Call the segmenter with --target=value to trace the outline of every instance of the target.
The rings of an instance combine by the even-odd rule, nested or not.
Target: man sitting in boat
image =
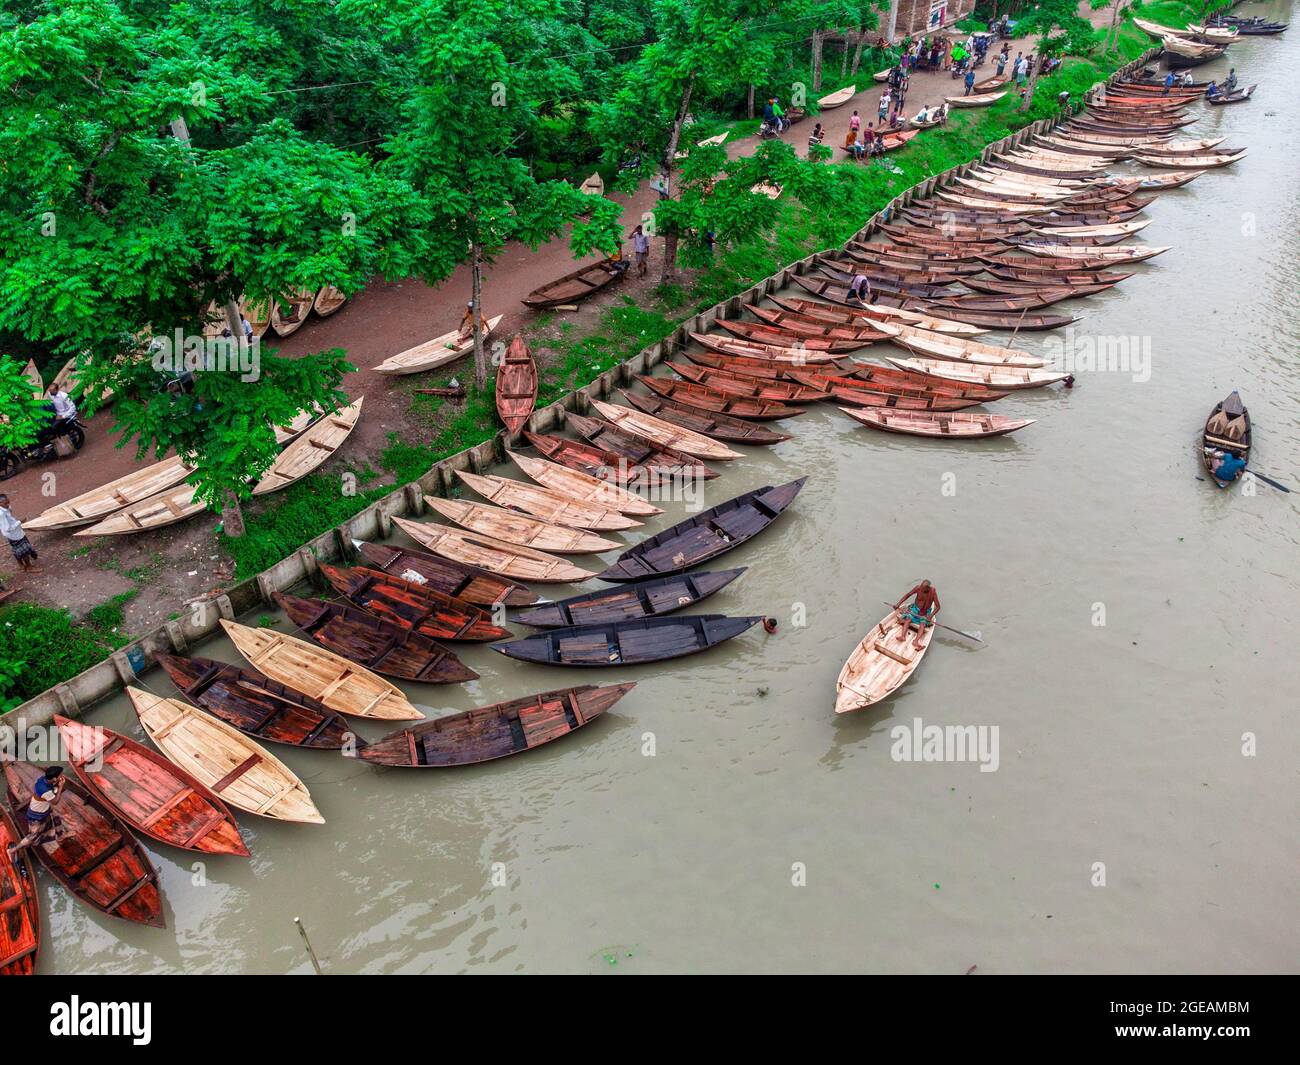
[[[914,117],[913,122],[920,124],[930,122],[933,118],[931,111],[928,105],[924,105]]]
[[[1230,483],[1239,478],[1247,465],[1247,461],[1228,451],[1215,451],[1212,456],[1213,460],[1213,474],[1219,481]]]
[[[17,843],[9,846],[8,853],[11,861],[19,851],[32,846],[54,828],[55,838],[59,838],[59,826],[53,808],[61,796],[66,783],[61,766],[51,766],[46,769],[33,785],[32,794],[27,806],[25,819],[26,835]]]
[[[849,285],[849,297],[855,300],[864,306],[871,302],[871,290],[869,278],[862,273],[854,273]]]
[[[913,643],[913,648],[919,651],[924,630],[934,624],[934,620],[941,606],[936,591],[929,580],[924,580],[908,591],[894,606],[904,624],[904,637],[907,629],[915,629],[916,633]],[[914,595],[916,600],[904,609],[903,604]]]
[[[473,302],[469,301],[467,304],[464,314],[460,323],[457,341],[462,344],[468,342],[473,335],[474,325]]]
[[[1216,98],[1222,94],[1216,82],[1211,81],[1206,90],[1206,96],[1211,99]]]
[[[1180,87],[1191,87],[1194,83],[1193,77],[1190,71],[1185,70],[1177,82]]]

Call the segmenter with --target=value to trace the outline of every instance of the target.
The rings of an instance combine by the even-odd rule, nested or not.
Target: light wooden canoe
[[[1002,91],[966,96],[945,97],[945,101],[951,106],[961,108],[973,108],[991,105],[1006,95],[1008,91]]]
[[[898,323],[889,326],[894,333],[892,341],[914,353],[945,360],[993,366],[1018,366],[1038,369],[1046,365],[1045,360],[1026,351],[939,334]]]
[[[205,504],[195,497],[196,487],[190,484],[183,483],[158,493],[139,502],[122,508],[91,527],[74,533],[77,537],[109,535],[124,535],[161,528],[183,520],[206,509]]]
[[[868,427],[895,433],[942,439],[970,439],[1005,435],[1032,424],[1035,419],[1018,419],[1005,416],[971,412],[939,412],[850,407],[840,407],[842,411]]]
[[[837,679],[835,714],[843,714],[871,706],[892,694],[908,679],[919,665],[933,638],[935,626],[929,625],[922,631],[919,650],[912,645],[917,635],[903,624],[897,611],[891,611],[889,615],[876,625],[863,639],[845,663]]]
[[[1127,222],[1088,226],[1044,227],[1032,227],[1038,232],[1047,235],[1078,236],[1103,236],[1130,235],[1140,231],[1149,225],[1153,219],[1143,219]]]
[[[1073,259],[1098,259],[1116,262],[1137,262],[1152,258],[1168,250],[1168,246],[1122,245],[1112,247],[1088,245],[1077,246],[1057,244],[1018,244],[1021,249],[1042,257]]]
[[[287,425],[273,427],[276,442],[282,446],[296,438],[323,415],[317,407],[312,409],[302,411]]]
[[[266,334],[271,326],[272,316],[272,300],[260,300],[254,301],[247,298],[240,298],[238,306],[240,312],[252,328],[255,337],[260,338]]]
[[[1008,367],[994,367],[932,359],[897,359],[889,356],[888,361],[899,368],[946,380],[981,385],[1001,391],[1010,391],[1041,387],[1064,380],[1071,375],[1063,372],[1035,369]]]
[[[658,445],[671,448],[704,459],[722,460],[742,457],[739,453],[710,438],[643,413],[597,400],[591,400],[593,408],[608,421],[624,430]]]
[[[819,99],[817,104],[822,111],[836,108],[848,102],[856,94],[856,84],[842,88]]]
[[[774,200],[780,197],[783,191],[783,186],[780,184],[775,184],[760,182],[750,187],[750,191],[755,194],[763,195]]]
[[[1192,169],[1199,170],[1223,167],[1235,162],[1246,154],[1246,149],[1242,149],[1235,154],[1212,154],[1193,156],[1159,156],[1138,152],[1133,155],[1134,160],[1146,166],[1169,169]]]
[[[360,397],[357,401],[335,413],[324,416],[284,449],[253,490],[254,496],[267,494],[289,486],[320,466],[334,454],[352,432],[359,418],[364,397]]]
[[[705,138],[697,142],[697,146],[703,147],[707,146],[720,145],[726,141],[729,135],[729,131],[725,131],[712,137]]]
[[[175,455],[126,475],[50,508],[23,524],[30,530],[49,530],[70,528],[100,521],[125,507],[142,502],[180,483],[192,472],[192,468]]]
[[[171,760],[233,808],[283,821],[320,824],[325,822],[300,779],[276,757],[242,732],[190,705],[128,686],[127,691],[142,725],[155,744]]]
[[[284,298],[283,302],[287,305],[287,310],[282,310],[279,300],[272,305],[270,328],[280,337],[286,337],[293,334],[303,325],[311,311],[315,300],[315,290],[302,288]]]
[[[539,380],[537,366],[527,343],[521,335],[516,335],[508,347],[503,361],[497,373],[495,383],[495,399],[497,412],[509,435],[515,435],[521,431],[534,411],[539,388]]]
[[[263,675],[304,693],[337,712],[365,718],[389,720],[415,720],[424,717],[407,699],[399,688],[361,666],[314,644],[265,628],[254,629],[223,618],[221,624],[241,655]]]
[[[586,195],[599,196],[603,196],[605,187],[603,179],[599,172],[594,172],[585,179],[579,187],[579,191]]]
[[[964,206],[980,208],[989,208],[1009,213],[1022,214],[1046,213],[1054,209],[1049,205],[1017,203],[991,198],[987,195],[979,196],[969,190],[955,189],[951,191],[943,189],[935,194],[939,200]]]
[[[473,349],[473,336],[463,342],[459,341],[459,330],[452,331],[404,351],[387,359],[374,367],[375,371],[387,375],[405,375],[436,369],[461,357]],[[498,314],[483,322],[485,340],[495,330],[505,315]]]
[[[482,475],[457,470],[457,475],[467,486],[497,505],[520,510],[549,522],[575,529],[614,531],[640,526],[642,522],[609,509],[581,502],[547,488],[493,475]]]
[[[597,574],[576,567],[566,560],[535,549],[513,544],[474,532],[464,532],[445,526],[413,522],[394,515],[393,522],[417,543],[438,555],[510,578],[541,583],[576,583],[590,579]]]
[[[874,81],[878,83],[882,83],[888,80],[891,72],[893,68],[887,68],[872,75]]]
[[[833,322],[851,324],[900,322],[947,335],[970,337],[985,335],[989,330],[980,327],[933,316],[901,308],[893,308],[875,304],[867,304],[860,308],[840,307],[832,304],[784,297],[768,296],[770,300],[784,309],[821,317]]]
[[[347,301],[348,297],[339,289],[332,285],[325,285],[318,291],[313,302],[313,310],[319,317],[327,317],[337,312]]]
[[[42,399],[45,393],[45,388],[43,380],[33,360],[29,359],[23,370],[23,374],[31,383],[33,391],[33,398],[38,399]]]
[[[455,499],[425,496],[425,502],[445,517],[468,530],[490,536],[509,543],[561,554],[597,553],[622,548],[622,544],[582,531],[550,523],[499,507]]]
[[[507,454],[526,475],[543,486],[579,502],[626,514],[651,516],[663,513],[662,509],[616,484],[535,456],[523,455],[507,449]]]
[[[1072,191],[1050,188],[1035,188],[1025,185],[1017,184],[1008,180],[990,181],[973,178],[959,177],[955,183],[966,189],[986,195],[997,194],[1020,197],[1038,203],[1053,204],[1074,195]]]

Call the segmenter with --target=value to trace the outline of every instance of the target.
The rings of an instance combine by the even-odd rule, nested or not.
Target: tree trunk
[[[755,107],[754,109],[756,86],[751,82],[748,87],[747,100],[747,117],[752,120],[755,116]]]
[[[859,69],[863,49],[867,38],[867,34],[865,30],[860,30],[854,51],[851,67],[850,77],[856,77]]]
[[[1110,26],[1103,44],[1103,55],[1107,54],[1112,48],[1117,48],[1118,44],[1118,21],[1122,0],[1115,0],[1113,7]]]
[[[476,386],[481,392],[486,386],[486,357],[481,310],[481,246],[476,242],[471,242],[472,254],[472,271],[473,341],[475,380]]]
[[[241,538],[245,533],[246,529],[241,507],[237,494],[232,490],[227,492],[221,516],[225,535],[232,538]]]
[[[1040,53],[1042,46],[1041,37],[1034,53],[1024,100],[1018,110],[1020,112],[1027,112],[1032,104],[1042,62],[1042,57]]]
[[[893,44],[893,40],[897,27],[897,20],[899,5],[899,0],[891,0],[888,15],[886,35],[886,39],[889,44]]]
[[[658,194],[660,201],[672,199],[672,173],[675,163],[675,158],[685,120],[688,113],[696,75],[693,73],[685,84],[680,105],[661,164],[660,174],[662,187]],[[661,283],[668,283],[674,276],[678,242],[678,235],[674,227],[669,226],[664,234],[665,250],[661,274]]]
[[[812,86],[814,91],[820,91],[822,83],[822,56],[823,36],[821,30],[814,30],[812,36]]]
[[[849,31],[843,31],[844,38],[840,76],[841,80],[845,79],[847,75],[848,69],[850,46]]]

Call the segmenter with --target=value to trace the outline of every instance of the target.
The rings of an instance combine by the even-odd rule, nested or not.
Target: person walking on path
[[[644,231],[643,225],[637,225],[631,235],[635,261],[640,276],[644,277],[647,273],[647,266],[650,247],[649,237]]]
[[[975,75],[973,69],[968,69],[964,77],[965,91],[964,96],[971,96],[975,80]]]
[[[887,89],[880,97],[878,108],[878,121],[882,123],[888,118],[891,99],[890,93]]]
[[[11,511],[8,495],[0,494],[0,532],[7,541],[16,560],[23,571],[31,573],[39,573],[43,572],[37,565],[38,555],[26,536],[21,524]]]

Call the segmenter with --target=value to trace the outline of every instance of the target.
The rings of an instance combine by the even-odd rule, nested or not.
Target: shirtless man
[[[919,650],[924,629],[933,625],[940,608],[940,603],[936,592],[929,580],[922,580],[919,584],[908,591],[894,606],[904,623],[903,634],[905,640],[908,628],[916,629],[916,635],[913,641],[914,649]],[[916,600],[904,610],[901,605],[914,596]]]

